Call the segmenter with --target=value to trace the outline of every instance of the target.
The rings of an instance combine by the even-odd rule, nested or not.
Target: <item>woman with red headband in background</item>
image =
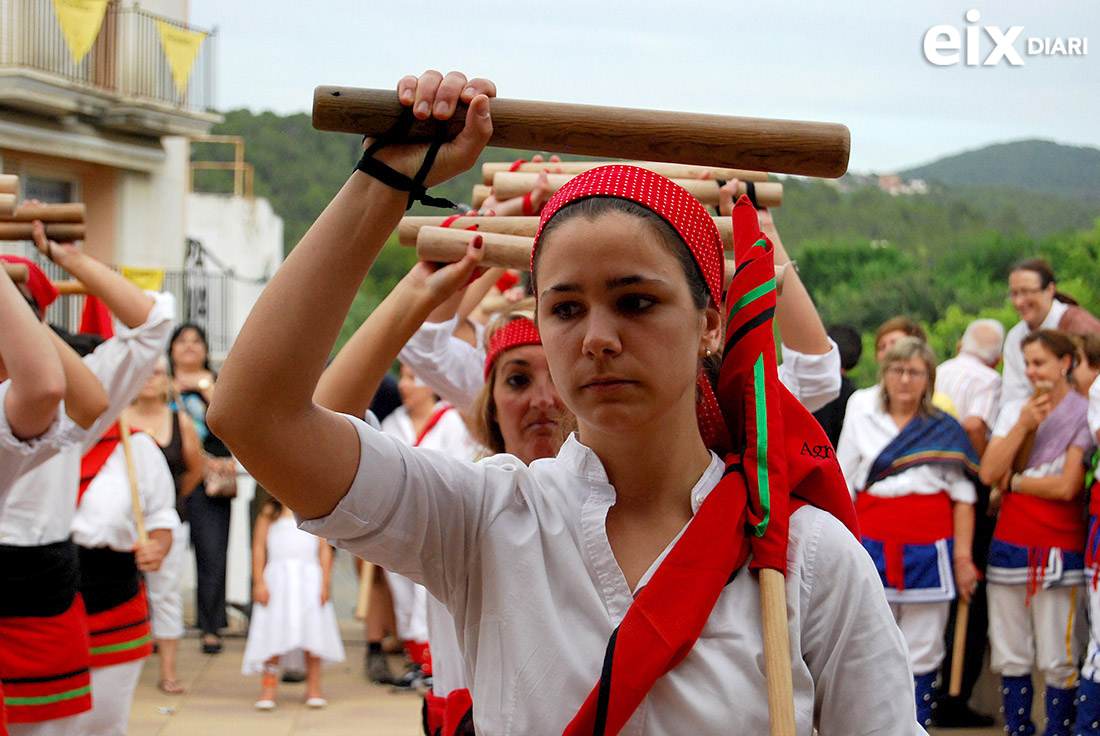
[[[404,446],[355,418],[330,412],[314,404],[312,390],[363,276],[405,209],[409,191],[423,193],[408,175],[421,167],[424,146],[369,147],[356,172],[268,285],[226,362],[209,420],[246,467],[305,520],[302,527],[419,580],[448,607],[463,638],[478,733],[605,733],[764,732],[767,728],[760,588],[746,565],[750,545],[785,571],[797,733],[923,733],[915,718],[911,671],[874,569],[854,535],[854,512],[836,465],[790,453],[784,458],[801,494],[830,509],[798,504],[788,519],[749,510],[746,485],[772,476],[739,468],[740,452],[723,460],[709,449],[702,433],[730,443],[739,427],[725,424],[717,406],[738,407],[746,397],[720,379],[717,400],[700,378],[700,358],[722,352],[721,292],[725,254],[712,219],[699,202],[666,179],[634,167],[603,167],[576,178],[546,205],[534,260],[538,323],[554,384],[579,423],[556,457],[525,464],[506,454],[470,464]],[[460,97],[470,103],[463,132],[437,149],[429,185],[469,168],[491,134],[487,81],[429,73],[400,82],[399,96],[420,117],[450,118]],[[752,391],[776,423],[779,399],[792,436],[812,429],[813,421],[789,394],[755,384]],[[766,310],[728,336],[732,352],[772,331]],[[773,269],[765,240],[749,249],[755,277]],[[783,531],[781,543],[770,549],[749,541],[767,528]],[[774,381],[774,346],[755,353],[769,383]],[[476,237],[462,262],[469,273],[481,258]],[[661,631],[649,639],[645,620]],[[256,428],[256,411],[271,419]]]

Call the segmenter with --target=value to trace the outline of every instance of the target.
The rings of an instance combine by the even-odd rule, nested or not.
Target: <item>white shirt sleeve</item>
[[[1026,377],[1021,341],[1027,336],[1027,325],[1022,321],[1010,329],[1006,337],[1003,357],[1004,365],[1000,401],[1000,405],[1002,409],[1009,404],[1018,401],[1027,399],[1032,394],[1032,389]]]
[[[906,736],[926,733],[917,723],[908,650],[888,606],[877,571],[860,543],[840,522],[825,512],[808,507],[798,510],[791,518],[791,544],[801,548],[787,554],[803,567],[800,571],[788,571],[788,575],[801,573],[803,593],[799,600],[801,620],[801,654],[813,676],[815,711],[819,736],[838,736],[842,734],[896,734]]]
[[[512,456],[503,455],[476,464],[458,460],[438,451],[410,447],[398,439],[375,430],[362,421],[348,416],[360,436],[361,452],[358,471],[346,495],[328,516],[299,521],[299,527],[369,560],[425,586],[438,599],[448,601],[450,589],[466,580],[468,562],[474,559],[485,527],[502,508],[522,501],[517,490],[517,476],[530,472]]]
[[[977,504],[977,494],[976,489],[972,481],[960,468],[953,466],[942,468],[945,483],[948,494],[953,502],[973,504]]]
[[[467,411],[484,383],[485,352],[454,336],[457,325],[457,316],[445,322],[435,323],[427,322],[422,325],[399,353],[398,360],[409,367],[413,373],[443,399],[462,411]]]
[[[174,323],[175,298],[169,293],[146,292],[156,300],[145,322],[132,330],[115,320],[115,336],[100,345],[90,354],[84,357],[84,362],[104,386],[109,397],[109,407],[96,421],[88,431],[82,451],[87,452],[138,394],[155,367],[158,357],[164,354]]]
[[[1026,402],[1026,399],[1011,402],[1003,406],[999,413],[989,437],[1006,437],[1019,419],[1023,406]]]
[[[23,440],[14,435],[3,408],[7,393],[11,386],[11,380],[0,383],[0,501],[8,490],[22,474],[34,468],[63,450],[81,441],[86,433],[66,415],[63,401],[59,405],[54,420],[44,433],[34,438]]]
[[[803,354],[781,344],[782,363],[778,367],[778,378],[805,407],[808,411],[813,412],[821,408],[840,395],[841,381],[841,369],[839,349],[833,340],[829,339],[830,349],[827,353],[819,355]]]

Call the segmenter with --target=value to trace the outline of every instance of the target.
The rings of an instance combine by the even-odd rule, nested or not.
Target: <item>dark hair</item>
[[[1011,269],[1010,273],[1017,271],[1029,271],[1037,274],[1040,280],[1040,288],[1045,289],[1052,284],[1056,285],[1057,281],[1053,269],[1045,259],[1036,257],[1021,260],[1015,263]],[[1076,307],[1079,303],[1071,297],[1056,290],[1053,297],[1059,301]]]
[[[1093,368],[1100,368],[1100,335],[1093,333],[1087,333],[1073,336],[1087,364]]]
[[[202,343],[206,353],[204,357],[203,365],[203,369],[209,371],[213,372],[209,362],[209,356],[210,350],[205,330],[196,323],[189,322],[183,324],[176,328],[172,334],[168,344],[168,353],[170,372],[174,377],[175,365],[171,353],[173,345],[185,330],[194,330]]]
[[[606,196],[591,196],[571,202],[555,212],[543,228],[540,241],[564,222],[579,217],[591,220],[608,213],[620,213],[637,218],[649,225],[658,236],[659,240],[677,260],[685,276],[693,304],[701,310],[707,307],[712,297],[701,269],[688,245],[672,225],[657,213],[641,204],[620,197]],[[712,355],[702,359],[702,364],[712,385],[716,384],[721,364],[721,349]],[[532,288],[537,291],[537,277],[535,272],[543,249],[539,248],[535,253],[531,276]]]
[[[81,357],[87,356],[91,353],[101,344],[105,342],[105,338],[97,334],[85,333],[72,333],[65,329],[56,325],[51,324],[51,328],[56,332],[61,339]]]
[[[861,335],[855,327],[845,324],[837,324],[829,327],[827,331],[828,336],[837,344],[840,355],[842,369],[846,371],[850,370],[858,364],[861,357],[863,348]]]
[[[883,336],[891,332],[900,331],[911,337],[916,337],[923,341],[927,340],[926,334],[924,330],[920,325],[910,318],[903,315],[899,315],[888,320],[880,325],[876,332],[875,339],[876,351],[879,343]]]
[[[1060,330],[1043,329],[1034,332],[1025,337],[1021,344],[1021,348],[1033,343],[1039,343],[1060,360],[1068,356],[1072,359],[1068,371],[1071,373],[1077,362],[1077,346],[1071,334]]]

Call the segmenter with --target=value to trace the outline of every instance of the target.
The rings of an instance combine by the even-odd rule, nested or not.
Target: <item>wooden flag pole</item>
[[[851,136],[846,126],[839,124],[726,116],[494,98],[491,103],[493,132],[489,145],[606,157],[693,164],[833,178],[841,177],[847,169]],[[404,111],[395,91],[323,86],[314,92],[313,124],[316,129],[376,136],[391,130]],[[439,128],[438,120],[414,121],[406,140],[424,142],[434,139]],[[461,104],[453,117],[443,125],[449,139],[457,136],[465,122],[465,105]]]
[[[27,281],[29,277],[29,270],[26,264],[18,263],[13,263],[3,262],[2,264],[5,272],[12,281],[18,283],[22,283]]]
[[[139,544],[143,545],[150,541],[145,526],[145,521],[140,498],[135,466],[132,453],[130,429],[124,411],[119,418],[120,439],[124,454],[131,495],[132,506],[136,525]]]
[[[796,723],[794,713],[790,647],[785,594],[785,579],[783,573],[777,570],[764,568],[759,571],[765,658],[765,671],[767,686],[771,736],[796,736]]]
[[[527,162],[517,165],[507,162],[487,162],[482,165],[483,183],[490,186],[493,182],[493,177],[496,173],[512,171],[535,173],[546,171],[550,173],[576,175],[597,167],[616,164],[626,164],[647,169],[671,179],[713,179],[727,181],[734,179],[757,182],[766,182],[770,179],[768,173],[764,172],[696,165],[660,162],[634,161],[585,161],[547,162]]]
[[[949,696],[956,697],[961,695],[965,648],[969,615],[969,604],[960,598],[957,603],[956,619],[952,655],[952,663],[949,682]]]

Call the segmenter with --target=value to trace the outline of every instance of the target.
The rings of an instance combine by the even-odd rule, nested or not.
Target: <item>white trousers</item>
[[[1086,585],[1089,617],[1089,637],[1086,656],[1081,669],[1081,676],[1093,682],[1100,683],[1100,592],[1090,584],[1095,571],[1089,570],[1086,580],[1091,581]]]
[[[144,662],[142,658],[136,661],[91,670],[93,709],[74,717],[80,723],[78,732],[83,736],[127,736],[128,722],[133,699]]]
[[[951,602],[935,602],[933,603],[912,603],[890,604],[890,609],[908,647],[912,669],[915,675],[922,675],[938,670],[945,656],[944,631],[949,617]]]
[[[7,724],[10,736],[83,736],[79,721],[82,715],[77,715],[58,719],[34,723],[25,723]]]
[[[154,639],[181,639],[184,633],[181,574],[188,541],[188,529],[182,525],[178,525],[172,532],[172,545],[157,572],[144,573],[150,606],[151,625]]]
[[[1077,683],[1078,674],[1076,665],[1081,651],[1081,633],[1083,626],[1079,615],[1085,612],[1076,604],[1082,590],[1077,586],[1058,588],[1040,589],[1031,596],[1030,604],[1026,603],[1026,585],[987,584],[987,587],[992,672],[1009,677],[1029,676],[1034,666],[1042,675],[1047,686],[1063,689],[1072,687]]]
[[[424,587],[400,575],[386,570],[385,575],[392,595],[398,639],[423,642],[428,641],[427,606],[427,592]]]

